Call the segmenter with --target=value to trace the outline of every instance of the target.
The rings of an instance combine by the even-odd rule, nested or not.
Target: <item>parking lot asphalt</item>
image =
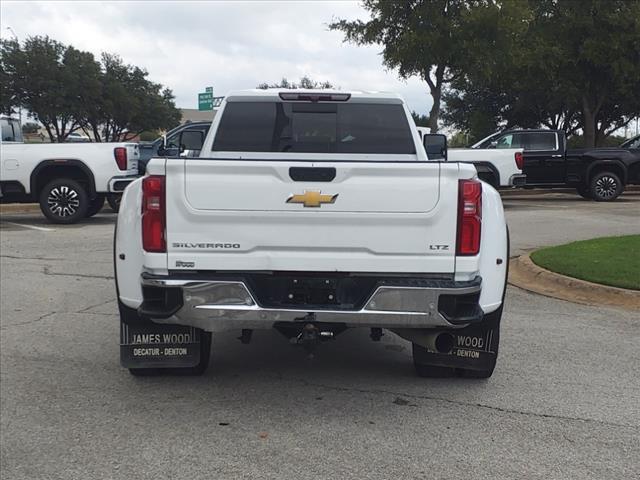
[[[640,470],[640,315],[636,312],[578,305],[531,294],[509,286],[502,328],[501,354],[493,377],[486,381],[462,379],[424,379],[414,376],[410,344],[388,332],[378,344],[370,341],[366,330],[351,330],[321,348],[312,362],[275,332],[257,331],[250,346],[239,343],[236,332],[215,336],[211,367],[202,378],[134,378],[118,365],[118,321],[111,254],[114,214],[101,214],[77,226],[51,226],[39,214],[10,214],[0,218],[0,427],[1,439],[0,478],[11,479],[318,478],[488,478],[634,478]],[[598,236],[640,233],[640,193],[626,194],[617,203],[599,204],[558,192],[539,195],[507,195],[504,202],[510,228],[513,255],[539,246]]]

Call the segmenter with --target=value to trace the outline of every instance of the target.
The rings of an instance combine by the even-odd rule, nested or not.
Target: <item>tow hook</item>
[[[242,329],[240,338],[239,336],[237,340],[240,340],[242,344],[249,344],[251,341],[253,330],[251,329]]]
[[[302,346],[307,353],[307,359],[314,359],[314,352],[320,342],[330,340],[334,338],[334,333],[331,331],[321,331],[312,323],[306,323],[298,336],[292,339],[294,344]],[[308,316],[304,318],[310,317]]]
[[[375,342],[379,342],[384,334],[382,331],[382,328],[371,328],[370,334],[370,338]]]

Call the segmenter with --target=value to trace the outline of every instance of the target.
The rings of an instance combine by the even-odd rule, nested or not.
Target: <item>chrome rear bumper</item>
[[[151,318],[157,323],[188,325],[214,332],[239,329],[271,328],[275,322],[293,322],[300,321],[309,314],[313,314],[316,322],[338,322],[350,327],[413,328],[461,327],[481,320],[483,314],[477,302],[481,288],[480,276],[470,282],[432,281],[433,286],[413,286],[408,280],[407,285],[377,285],[361,308],[352,310],[310,307],[272,308],[262,306],[244,281],[183,279],[177,278],[143,276],[142,285],[160,294],[154,298],[174,298],[173,305],[159,307],[146,299],[139,311],[141,315]],[[466,302],[455,308],[457,299]],[[445,302],[449,307],[442,307]]]

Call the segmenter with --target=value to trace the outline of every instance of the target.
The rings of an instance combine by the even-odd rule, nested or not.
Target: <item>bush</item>
[[[140,141],[153,141],[160,136],[159,135],[158,133],[154,131],[145,131],[141,133],[140,133],[139,137]]]
[[[40,125],[34,122],[27,122],[29,123],[25,123],[22,127],[22,132],[25,134],[31,134],[38,133],[40,126]]]
[[[617,147],[627,139],[622,136],[611,135],[611,136],[605,138],[598,141],[597,147]],[[567,148],[584,148],[584,137],[581,135],[573,135],[567,139]]]

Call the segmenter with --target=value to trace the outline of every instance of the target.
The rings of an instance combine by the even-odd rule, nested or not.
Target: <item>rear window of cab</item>
[[[213,145],[212,151],[332,153],[375,154],[416,154],[415,147],[403,105],[397,104],[297,102],[247,102],[228,102],[223,112]]]

